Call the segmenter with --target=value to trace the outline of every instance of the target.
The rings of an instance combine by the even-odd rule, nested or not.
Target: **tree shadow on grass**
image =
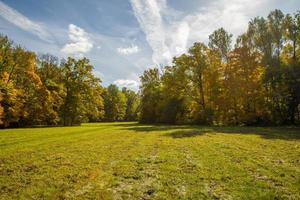
[[[162,131],[164,136],[175,138],[183,138],[200,136],[206,134],[232,134],[253,135],[258,135],[266,139],[272,139],[295,140],[300,140],[300,127],[242,127],[236,126],[232,127],[226,126],[204,126],[182,125],[172,125],[152,124],[154,125],[136,123],[128,124],[116,124],[114,125],[122,128],[122,129],[135,131],[140,133],[151,132],[158,132]]]
[[[165,134],[165,136],[171,137],[174,138],[187,138],[199,136],[203,135],[207,133],[206,131],[194,130],[179,130],[177,131],[173,131],[170,133]]]
[[[122,129],[126,130],[130,130],[138,132],[150,132],[161,131],[165,131],[183,129],[190,129],[196,126],[186,125],[175,125],[157,124],[150,124],[132,123],[122,123],[120,124],[112,124],[112,126],[120,127]]]
[[[212,127],[213,131],[217,133],[232,134],[241,134],[258,135],[266,139],[274,139],[295,140],[299,140],[300,138],[300,127]]]

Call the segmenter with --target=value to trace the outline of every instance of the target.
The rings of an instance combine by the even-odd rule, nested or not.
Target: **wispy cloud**
[[[139,83],[137,81],[128,79],[120,79],[113,82],[113,83],[117,85],[117,86],[121,88],[124,87],[137,91],[139,86]]]
[[[230,32],[236,35],[245,30],[249,19],[257,15],[261,8],[264,8],[270,0],[262,0],[258,1],[248,0],[234,0],[230,1],[224,0],[220,0],[212,1],[204,7],[199,7],[198,12],[194,13],[184,14],[169,7],[166,0],[131,0],[131,4],[136,18],[141,28],[145,34],[148,42],[153,51],[152,61],[156,64],[168,64],[173,59],[171,57],[184,53],[189,45],[196,41],[208,41],[208,35],[218,28],[223,27]]]
[[[0,15],[5,19],[16,26],[26,31],[38,36],[41,39],[48,42],[52,42],[50,38],[51,38],[49,32],[47,31],[46,30],[42,24],[35,22],[29,19],[16,10],[10,7],[4,3],[0,1]]]
[[[69,35],[70,43],[68,43],[60,50],[64,53],[68,55],[77,56],[81,56],[85,53],[89,52],[93,47],[93,43],[88,34],[85,30],[73,24],[69,24]]]
[[[146,36],[148,42],[153,51],[152,60],[157,63],[164,62],[168,61],[171,57],[171,55],[168,47],[167,47],[165,39],[166,39],[162,16],[161,15],[161,11],[166,5],[166,0],[155,1],[157,0],[131,0],[131,4],[133,8],[134,13],[140,25]]]
[[[134,54],[139,52],[139,47],[135,45],[133,45],[130,47],[123,48],[121,47],[117,48],[117,51],[119,54],[126,55]]]

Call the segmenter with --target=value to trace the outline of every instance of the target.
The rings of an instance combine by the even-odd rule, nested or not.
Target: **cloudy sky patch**
[[[209,34],[222,26],[236,37],[247,29],[248,20],[256,16],[266,16],[271,10],[280,9],[286,13],[294,13],[300,6],[300,0],[234,0],[230,1],[224,0],[214,0],[210,1],[200,0],[191,1],[173,0],[92,0],[88,1],[76,0],[69,1],[63,0],[42,1],[30,0],[23,1],[17,0],[0,0],[0,32],[7,35],[19,44],[38,53],[48,52],[62,58],[69,56],[81,57],[85,56],[90,59],[95,68],[95,73],[102,79],[104,86],[114,83],[121,87],[129,87],[137,89],[139,84],[138,78],[144,70],[150,67],[169,64],[174,56],[184,53],[196,41],[207,42]]]

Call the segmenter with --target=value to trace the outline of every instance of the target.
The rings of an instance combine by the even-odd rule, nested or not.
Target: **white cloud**
[[[93,47],[93,43],[88,34],[85,30],[73,24],[69,24],[69,35],[70,43],[68,43],[60,50],[64,53],[68,55],[77,56],[81,56],[85,53],[89,52]]]
[[[189,24],[191,30],[190,40],[208,41],[208,35],[218,28],[222,27],[231,33],[236,37],[247,29],[248,22],[251,18],[261,14],[262,9],[268,6],[264,6],[269,0],[251,1],[253,0],[234,0],[230,1],[222,0],[218,0],[205,7],[201,8],[198,14],[186,16],[183,20]]]
[[[218,0],[212,1],[205,7],[199,7],[197,13],[190,13],[185,15],[181,12],[174,10],[168,6],[166,0],[131,0],[131,4],[136,18],[138,21],[141,28],[145,34],[148,42],[153,51],[152,60],[155,64],[169,64],[174,56],[184,53],[191,44],[196,41],[207,42],[208,40],[208,35],[218,28],[223,27],[228,31],[236,36],[246,30],[249,19],[257,15],[259,15],[263,8],[268,8],[267,4],[272,0],[262,0],[258,1],[248,0],[234,0],[230,1],[226,0]]]
[[[5,19],[11,23],[24,30],[36,35],[41,39],[48,42],[51,42],[50,37],[50,35],[42,25],[36,22],[32,21],[25,16],[20,13],[16,10],[10,7],[4,3],[0,1],[0,15]]]
[[[131,0],[131,4],[133,8],[134,13],[140,25],[146,36],[148,42],[153,51],[152,60],[157,64],[168,61],[171,57],[171,55],[168,47],[167,47],[165,39],[166,39],[164,27],[162,18],[160,13],[162,9],[166,7],[166,0],[155,1],[157,0]]]
[[[117,85],[117,86],[121,88],[124,87],[137,91],[139,86],[139,83],[137,81],[128,79],[120,79],[113,82],[113,83]]]
[[[117,47],[117,50],[119,54],[128,55],[133,54],[139,52],[139,50],[138,46],[134,45],[130,46],[132,47],[123,48],[119,47],[118,49]]]
[[[170,50],[174,55],[178,55],[183,53],[186,51],[188,39],[189,38],[190,30],[189,24],[185,21],[181,21],[183,22],[178,23],[178,26],[176,22],[175,32],[171,39],[172,39],[172,43],[170,46]]]

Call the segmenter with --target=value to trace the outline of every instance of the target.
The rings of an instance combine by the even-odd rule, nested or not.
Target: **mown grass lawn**
[[[179,126],[143,125],[135,123],[96,123],[73,127],[41,128],[0,130],[0,199],[146,199],[300,199],[300,128],[215,127]]]

